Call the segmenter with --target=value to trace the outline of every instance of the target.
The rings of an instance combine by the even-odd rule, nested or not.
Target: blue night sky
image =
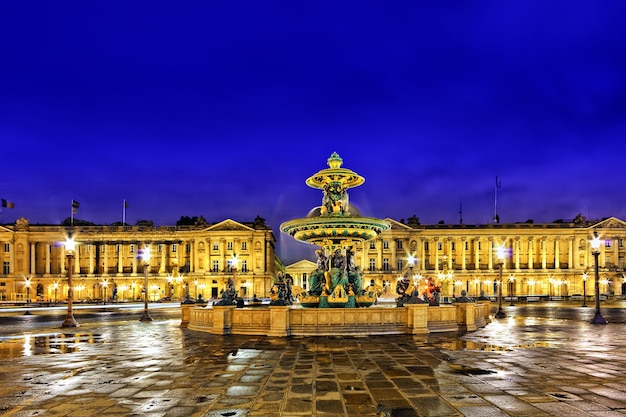
[[[493,220],[495,179],[499,177],[498,212],[502,222],[571,220],[579,213],[592,218],[615,216],[626,220],[624,157],[626,146],[626,1],[482,1],[478,2],[266,1],[139,2],[111,0],[104,2],[5,1],[0,10],[0,164],[0,197],[15,203],[15,209],[2,209],[2,224],[24,216],[34,223],[59,223],[70,215],[71,199],[81,202],[77,218],[104,225],[121,220],[123,199],[128,199],[127,223],[147,218],[159,225],[173,225],[182,216],[203,215],[210,223],[228,218],[248,222],[260,214],[276,232],[283,221],[303,216],[321,201],[321,191],[308,188],[303,181],[326,165],[326,160],[334,150],[344,158],[344,166],[367,178],[364,185],[350,190],[350,199],[364,215],[400,219],[417,215],[423,223],[458,223],[461,203],[464,224],[487,223]]]

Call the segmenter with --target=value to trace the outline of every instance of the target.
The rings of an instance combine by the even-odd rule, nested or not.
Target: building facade
[[[149,247],[150,255],[148,266],[148,297],[153,301],[164,299],[181,300],[189,294],[191,298],[218,298],[225,287],[229,278],[234,280],[240,296],[249,297],[256,293],[267,294],[281,265],[275,250],[275,237],[271,228],[260,217],[249,223],[242,223],[228,219],[214,224],[156,227],[150,225],[124,226],[76,225],[72,227],[53,225],[32,225],[23,217],[13,225],[0,225],[0,299],[4,301],[64,301],[67,297],[67,254],[63,243],[70,232],[77,243],[74,253],[73,272],[74,296],[76,300],[109,300],[126,301],[143,299],[145,262],[141,258],[142,251]]]
[[[406,224],[390,219],[391,229],[384,232],[375,239],[357,247],[356,261],[364,273],[364,284],[373,279],[391,296],[395,296],[395,281],[409,269],[409,257],[414,257],[416,263],[411,269],[414,276],[425,278],[432,276],[442,289],[442,297],[458,297],[463,289],[471,296],[496,295],[500,269],[496,253],[497,246],[504,246],[506,255],[502,263],[503,297],[527,298],[547,298],[556,299],[586,294],[591,297],[594,292],[594,258],[590,244],[595,229],[602,240],[598,258],[601,294],[618,297],[626,293],[625,257],[626,222],[613,217],[601,221],[589,222],[582,217],[571,223],[534,224],[528,223],[473,225],[420,225],[415,222]]]

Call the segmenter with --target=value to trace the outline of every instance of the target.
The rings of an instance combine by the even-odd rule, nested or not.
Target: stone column
[[[474,252],[474,257],[475,271],[479,271],[480,269],[480,254],[479,245],[480,239],[479,237],[475,237],[473,238]]]
[[[547,247],[546,243],[547,241],[547,237],[543,236],[541,239],[541,254],[542,270],[546,270],[547,268]]]
[[[488,247],[488,270],[491,271],[493,270],[493,239],[494,238],[490,237],[488,239],[489,244]]]
[[[290,308],[285,306],[269,306],[270,314],[270,329],[268,333],[269,337],[285,336],[289,336],[290,334],[289,314]]]
[[[118,261],[118,265],[117,272],[118,274],[122,274],[123,272],[123,255],[124,247],[126,247],[122,244],[119,244]]]
[[[411,334],[425,334],[430,332],[428,326],[428,304],[408,304],[404,306],[408,311],[408,321],[407,325]]]
[[[560,269],[560,240],[559,236],[555,236],[555,244],[554,263],[554,268],[556,269]]]
[[[466,272],[466,237],[461,237],[460,241],[461,247],[462,245],[461,252],[461,268],[462,272]]]
[[[514,238],[514,242],[515,250],[514,248],[515,258],[515,270],[516,272],[520,272],[520,254],[521,250],[520,237],[518,236]]]
[[[45,253],[45,274],[48,275],[51,273],[51,252],[50,254],[51,249],[51,245],[47,242],[44,247]]]
[[[30,272],[28,273],[35,275],[36,273],[36,244],[31,242],[30,247]]]
[[[574,261],[574,239],[575,239],[572,235],[570,238],[569,236],[568,249],[568,269],[573,269],[575,268]]]
[[[435,267],[435,271],[439,271],[439,239],[436,237],[432,239],[432,241],[434,248],[435,260],[434,258]],[[431,245],[429,245],[430,249]],[[430,251],[433,252],[433,250]]]
[[[528,241],[528,268],[531,272],[534,268],[534,238],[529,236]]]

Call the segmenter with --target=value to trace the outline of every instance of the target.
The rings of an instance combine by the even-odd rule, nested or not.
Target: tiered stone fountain
[[[354,246],[374,238],[382,232],[390,227],[389,223],[380,219],[361,216],[357,209],[350,204],[347,190],[365,183],[364,178],[351,170],[342,167],[343,160],[336,152],[327,159],[328,168],[321,170],[306,180],[306,185],[323,191],[322,204],[310,211],[307,217],[287,221],[280,226],[280,230],[294,237],[296,240],[321,246],[317,252],[317,269],[310,275],[308,291],[295,291],[304,307],[364,307],[372,305],[376,299],[376,294],[363,288],[362,279],[362,271],[354,263]]]

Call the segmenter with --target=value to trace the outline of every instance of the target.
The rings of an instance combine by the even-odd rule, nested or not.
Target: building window
[[[161,253],[163,250],[163,244],[158,244],[158,253]]]
[[[175,253],[177,252],[177,246],[179,245],[175,244],[172,244],[172,252]]]
[[[6,253],[10,252],[10,244],[8,243],[4,243],[4,252]]]
[[[424,250],[427,251],[429,250],[429,244],[426,240],[426,242],[424,242]]]
[[[105,253],[106,251],[106,245],[102,245],[101,248],[101,253]]]
[[[481,250],[481,243],[479,240],[478,245],[478,250]]]
[[[3,264],[3,275],[7,275],[10,274],[10,262],[6,261],[4,261]]]
[[[386,240],[384,240],[383,243],[383,249],[389,249],[389,242]]]
[[[213,260],[212,272],[219,272],[219,261],[217,260]]]
[[[214,251],[218,251],[219,250],[219,246],[218,242],[214,242],[213,245],[213,249]]]
[[[185,246],[185,251],[186,253],[190,253],[191,251],[191,247],[190,243],[186,243]]]
[[[606,239],[605,242],[605,246],[606,248],[610,248],[611,246],[611,241],[610,239]]]
[[[241,249],[242,251],[246,251],[247,249],[247,242],[245,241],[243,241],[241,245]]]
[[[369,246],[370,249],[375,249],[375,243],[374,241],[370,241]]]
[[[385,271],[389,271],[389,258],[384,258],[383,261],[383,270]]]
[[[451,242],[451,251],[454,251],[455,249],[455,242]]]
[[[469,242],[465,242],[464,244],[465,250],[469,250]]]
[[[91,251],[91,244],[88,244],[87,247],[87,253],[90,253]]]
[[[233,242],[227,242],[227,250],[232,250],[233,248]]]
[[[619,248],[622,249],[624,247],[623,240],[622,238],[619,238],[618,241]]]
[[[129,251],[130,253],[134,253],[135,251],[135,246],[134,244],[130,244],[129,247]]]
[[[396,247],[397,249],[401,249],[403,248],[403,244],[402,240],[398,239],[397,241],[396,239]]]
[[[370,271],[374,271],[376,268],[375,258],[370,258],[369,263],[369,269]]]
[[[397,261],[397,269],[398,271],[402,271],[403,267],[403,262],[401,259]]]
[[[437,250],[440,251],[442,250],[442,242],[437,242]]]
[[[116,247],[115,252],[118,253],[120,252],[120,245],[118,244],[116,244]]]
[[[248,268],[247,270],[247,260],[242,260],[241,263],[241,271],[243,272],[247,272]]]

